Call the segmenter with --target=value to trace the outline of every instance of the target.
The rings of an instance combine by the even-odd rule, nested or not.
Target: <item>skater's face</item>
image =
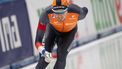
[[[68,11],[65,12],[61,14],[55,14],[55,16],[57,20],[57,21],[61,22],[65,20],[67,12]]]

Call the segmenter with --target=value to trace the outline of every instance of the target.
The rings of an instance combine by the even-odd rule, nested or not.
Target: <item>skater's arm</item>
[[[38,50],[39,46],[42,46],[42,42],[46,28],[46,25],[39,22],[38,24],[37,33],[36,31],[36,36],[35,45]]]
[[[85,18],[88,12],[88,9],[85,7],[81,7],[75,4],[71,4],[69,7],[69,11],[72,12],[78,13],[79,15],[78,21],[79,20],[81,20]]]
[[[41,46],[42,46],[42,42],[44,35],[44,34],[46,30],[46,24],[48,23],[48,19],[46,11],[43,11],[41,14],[38,25],[36,33],[36,36],[35,45],[37,49]]]
[[[88,12],[88,9],[86,7],[82,7],[80,10],[80,14],[79,19],[80,20],[85,18]]]

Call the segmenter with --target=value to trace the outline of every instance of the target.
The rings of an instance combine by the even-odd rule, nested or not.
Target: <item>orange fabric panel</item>
[[[61,0],[61,5],[67,6],[71,5],[70,4],[69,0]]]
[[[57,21],[57,20],[54,15],[54,13],[52,14],[48,14],[49,19],[50,23],[57,31],[62,32],[68,32],[72,30],[76,25],[78,20],[79,14],[75,13],[67,13],[66,16],[66,20],[65,18],[64,22],[61,22]]]
[[[56,6],[56,0],[53,0],[52,6]]]
[[[68,6],[70,5],[70,0],[61,0],[61,5]],[[57,0],[53,0],[52,5],[53,6],[57,6],[56,1]]]

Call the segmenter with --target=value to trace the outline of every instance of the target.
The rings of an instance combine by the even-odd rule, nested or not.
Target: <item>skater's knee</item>
[[[62,61],[66,60],[67,54],[59,54],[57,60]]]
[[[57,54],[60,58],[62,56],[63,57],[67,56],[68,52],[69,51],[58,51]]]

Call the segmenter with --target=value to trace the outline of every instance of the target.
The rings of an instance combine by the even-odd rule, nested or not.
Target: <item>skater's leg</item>
[[[76,28],[72,30],[72,31],[68,33],[64,33],[58,40],[57,46],[58,44],[57,55],[57,59],[56,63],[54,67],[54,69],[65,69],[66,62],[66,58],[68,53],[67,49],[68,49],[74,38],[75,34],[77,30],[77,26]]]
[[[48,63],[44,61],[46,60],[44,60],[45,58],[40,55],[42,54],[40,54],[38,64],[36,65],[36,69],[45,69],[47,67]]]
[[[51,28],[50,23],[47,28],[47,31],[45,35],[45,47],[46,51],[51,52],[52,52],[52,48],[53,49],[56,36],[54,29]]]

